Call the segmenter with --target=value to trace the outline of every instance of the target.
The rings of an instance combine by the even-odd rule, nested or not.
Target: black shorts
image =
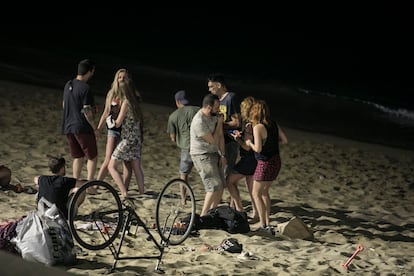
[[[257,161],[254,156],[250,155],[244,157],[242,157],[233,168],[233,170],[240,174],[248,176],[253,175],[255,171],[257,163]]]

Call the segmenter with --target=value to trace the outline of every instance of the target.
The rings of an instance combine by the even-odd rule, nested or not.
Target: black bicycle
[[[164,250],[169,245],[178,245],[185,241],[191,232],[195,216],[196,206],[193,192],[188,183],[180,179],[173,179],[164,186],[157,198],[155,208],[155,225],[148,227],[135,211],[136,206],[133,199],[121,200],[117,190],[111,185],[103,181],[90,181],[81,186],[71,199],[69,207],[69,225],[74,238],[82,247],[91,250],[99,250],[108,247],[114,257],[114,262],[109,272],[114,272],[118,260],[152,258],[157,259],[155,271],[162,272],[159,267],[163,256]],[[152,241],[160,253],[146,256],[121,256],[121,248],[126,236],[141,237],[146,241]],[[94,195],[87,193],[87,189],[92,187],[97,188],[98,193]],[[161,239],[157,241],[152,232],[157,232]],[[138,233],[141,226],[144,231]],[[131,232],[134,227],[135,233]]]

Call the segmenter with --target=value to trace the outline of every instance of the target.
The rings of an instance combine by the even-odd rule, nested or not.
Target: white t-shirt
[[[205,116],[200,109],[193,118],[190,128],[190,154],[193,155],[201,154],[218,152],[218,147],[214,144],[210,144],[201,137],[209,133],[214,133],[217,123],[217,116]]]

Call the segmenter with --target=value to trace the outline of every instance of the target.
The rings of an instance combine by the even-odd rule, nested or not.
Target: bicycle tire
[[[103,181],[90,181],[81,186],[78,190],[72,197],[69,207],[69,215],[68,217],[70,230],[75,240],[83,247],[90,250],[98,250],[103,249],[110,245],[116,238],[121,230],[123,221],[123,207],[117,191],[109,184]],[[98,194],[89,194],[85,192],[92,187],[97,187]],[[82,200],[83,195],[86,195],[84,201],[77,207],[78,200]]]
[[[157,199],[156,208],[156,223],[157,229],[163,241],[173,245],[178,245],[185,241],[192,231],[192,226],[194,222],[196,209],[194,194],[189,184],[185,181],[181,179],[172,179],[164,186]],[[181,191],[181,186],[186,192],[184,197],[182,196]]]

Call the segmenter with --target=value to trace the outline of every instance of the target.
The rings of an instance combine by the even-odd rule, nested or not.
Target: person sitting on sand
[[[18,183],[14,185],[10,183],[11,181],[11,170],[7,167],[3,165],[0,165],[0,188],[3,190],[11,190],[17,193],[26,192],[24,193],[33,194],[37,192],[37,191],[31,187],[24,187],[19,183]]]
[[[11,177],[11,170],[7,167],[3,165],[0,165],[0,186],[3,188],[5,188],[9,186],[10,185]]]
[[[34,183],[39,186],[38,193],[36,199],[37,204],[39,200],[42,196],[43,197],[50,202],[55,204],[65,217],[66,219],[68,216],[68,208],[70,201],[70,196],[74,194],[78,189],[81,186],[87,181],[85,180],[78,180],[74,178],[70,177],[66,177],[66,160],[62,157],[58,157],[47,155],[49,159],[48,164],[49,168],[53,175],[42,175],[34,177]],[[84,197],[81,197],[79,204],[83,201]]]

